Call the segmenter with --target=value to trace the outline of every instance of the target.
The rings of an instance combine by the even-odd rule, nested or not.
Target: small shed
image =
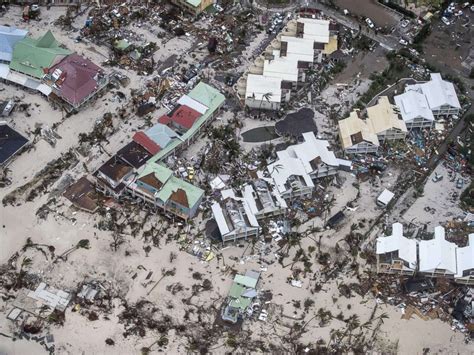
[[[385,189],[379,196],[377,199],[377,205],[381,206],[382,207],[386,207],[394,197],[394,193],[393,193],[387,189]]]

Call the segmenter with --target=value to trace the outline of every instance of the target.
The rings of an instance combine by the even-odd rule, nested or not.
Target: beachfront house
[[[129,180],[126,185],[128,192],[134,197],[163,211],[186,220],[195,216],[204,195],[203,190],[185,181],[174,176],[171,170],[160,164],[150,161],[141,169],[137,172],[135,177]]]
[[[64,58],[58,63],[44,70],[45,74],[43,78],[44,82],[52,87],[52,92],[49,97],[49,99],[58,103],[68,112],[76,111],[104,90],[109,82],[108,77],[101,68],[88,59],[74,53]]]
[[[373,132],[371,128],[364,120],[359,117],[359,111],[354,111],[350,113],[349,117],[338,122],[339,138],[343,149],[346,154],[360,154],[375,153],[378,151],[380,144],[377,135]]]
[[[417,266],[417,240],[406,238],[403,234],[403,225],[400,223],[394,223],[392,226],[392,232],[390,236],[382,236],[377,239],[376,244],[377,266],[377,272],[381,273],[385,273],[405,275],[412,275],[415,273]]]
[[[280,109],[282,101],[285,102],[289,101],[290,96],[290,92],[288,89],[283,95],[282,82],[281,78],[273,78],[260,75],[249,74],[247,77],[245,99],[245,105],[250,108],[266,110],[276,110]]]
[[[377,137],[380,143],[396,140],[404,140],[407,134],[407,128],[405,122],[400,118],[398,110],[396,106],[391,104],[387,96],[381,96],[375,105],[367,108],[367,118],[366,122],[372,132],[377,135]]]
[[[429,240],[421,240],[419,243],[419,273],[423,274],[430,277],[438,277],[443,276],[452,278],[457,273],[456,256],[456,244],[449,242],[445,239],[445,229],[441,226],[436,226],[434,233],[434,238]]]
[[[35,79],[42,79],[49,68],[50,68],[72,53],[71,51],[60,46],[59,42],[55,38],[51,31],[48,30],[44,35],[38,38],[26,37],[20,40],[15,44],[10,65],[10,69]]]
[[[211,209],[219,230],[223,243],[230,241],[234,241],[241,239],[247,240],[249,238],[254,237],[258,237],[261,231],[261,228],[253,211],[250,205],[251,200],[244,197],[238,197],[232,189],[231,189],[221,191],[222,198],[219,202],[215,202],[211,205]]]
[[[410,90],[400,95],[396,95],[394,98],[395,103],[398,108],[402,118],[403,119],[408,130],[417,129],[429,129],[433,127],[435,119],[424,94],[414,90]]]
[[[234,324],[248,315],[252,315],[253,311],[252,303],[258,295],[257,288],[260,276],[260,272],[251,270],[248,270],[245,275],[236,274],[233,281],[227,300],[227,303],[221,315],[223,320],[230,322]]]
[[[456,252],[457,272],[455,276],[455,280],[457,283],[464,284],[474,285],[474,233],[470,233],[468,239],[468,245],[464,247],[457,247]]]
[[[440,73],[430,73],[430,81],[423,83],[419,83],[412,85],[408,85],[404,91],[415,91],[424,95],[428,103],[430,109],[435,117],[455,115],[459,115],[461,107],[453,83],[443,80]]]

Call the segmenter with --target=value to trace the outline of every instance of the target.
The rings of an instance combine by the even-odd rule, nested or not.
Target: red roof
[[[72,105],[76,105],[86,98],[96,90],[98,85],[96,77],[98,73],[103,73],[102,69],[91,61],[75,53],[66,57],[60,62],[49,69],[49,73],[53,73],[55,69],[60,69],[62,72],[60,79],[56,83],[59,89],[60,95],[62,97]]]
[[[160,117],[159,122],[165,124],[171,121],[182,127],[186,129],[190,129],[198,118],[202,115],[199,112],[185,105],[181,105],[176,107],[173,111],[171,111],[169,115],[167,115]]]
[[[140,145],[147,150],[150,154],[154,155],[158,153],[161,149],[161,147],[148,137],[143,131],[139,131],[138,133],[137,131],[133,137],[133,141]]]
[[[162,124],[167,125],[172,121],[171,118],[166,115],[161,116],[158,120],[158,122]]]

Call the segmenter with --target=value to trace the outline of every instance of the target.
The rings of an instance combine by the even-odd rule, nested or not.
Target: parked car
[[[403,38],[399,40],[399,43],[404,46],[407,46],[408,44],[408,42],[404,39]]]
[[[443,175],[441,175],[435,172],[435,176],[432,179],[432,181],[436,183],[437,182],[441,181],[443,179]]]
[[[458,178],[456,185],[456,188],[460,189],[462,188],[464,184],[464,180],[462,178]]]
[[[401,21],[401,27],[404,28],[405,28],[409,25],[410,21],[406,19],[405,19]]]
[[[445,17],[444,16],[441,18],[442,22],[446,25],[450,25],[450,21]]]
[[[371,19],[370,18],[366,18],[365,21],[369,27],[370,28],[374,28],[375,26]]]

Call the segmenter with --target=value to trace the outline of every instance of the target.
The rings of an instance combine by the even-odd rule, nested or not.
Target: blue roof
[[[26,30],[0,25],[0,60],[7,61],[11,61],[12,57],[13,50],[16,43],[26,37],[28,31]]]
[[[161,149],[165,148],[173,138],[178,137],[178,134],[167,126],[158,122],[157,124],[152,127],[145,132],[146,135],[157,144],[161,147]]]

